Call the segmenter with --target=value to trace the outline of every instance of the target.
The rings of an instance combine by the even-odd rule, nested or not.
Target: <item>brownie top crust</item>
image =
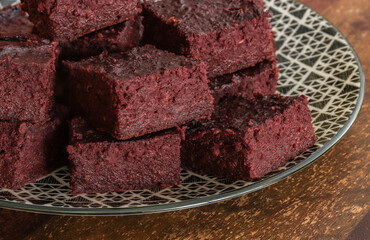
[[[82,36],[106,27],[114,25],[124,21],[138,13],[137,0],[81,0],[77,1],[73,0],[21,0],[21,9],[29,13],[29,19],[35,24],[35,28],[39,35],[54,41],[63,42],[74,40]]]
[[[124,37],[128,35],[128,31],[132,29],[133,28],[138,28],[139,35],[141,36],[143,31],[143,27],[140,25],[142,21],[143,17],[139,15],[137,15],[120,24],[115,25],[109,28],[102,29],[95,33],[92,33],[97,37],[114,38],[120,35]]]
[[[180,134],[179,130],[172,129],[168,130],[169,129],[153,133],[138,137],[127,140],[118,140],[110,136],[109,134],[96,130],[81,117],[78,117],[71,120],[70,125],[70,132],[69,134],[70,144],[73,145],[77,143],[82,144],[105,142],[115,143],[113,142],[127,142],[131,141],[140,140],[150,139],[157,136],[159,137],[168,134]]]
[[[167,20],[167,23],[175,25],[182,29],[186,34],[193,35],[203,35],[213,31],[215,31],[233,27],[236,25],[240,25],[262,14],[263,14],[263,0],[163,0],[161,1],[152,3],[146,2],[143,7],[152,11],[161,18]]]
[[[128,20],[113,26],[105,28],[81,37],[71,42],[60,43],[61,49],[62,47],[60,58],[62,60],[71,60],[75,61],[88,58],[92,56],[97,56],[105,50],[110,53],[117,52],[124,52],[139,45],[143,35],[144,27],[142,23],[143,16],[137,15]]]
[[[92,57],[78,62],[71,62],[65,61],[73,68],[82,66],[82,67],[95,72],[105,74],[117,80],[117,81],[131,79],[138,77],[146,76],[152,74],[156,74],[163,71],[183,67],[190,68],[195,65],[199,64],[199,62],[195,60],[180,56],[161,50],[159,50],[150,45],[145,45],[145,46],[133,49],[126,53],[102,54],[96,57]]]
[[[236,72],[219,76],[211,79],[213,81],[210,81],[209,86],[211,90],[215,90],[220,89],[223,85],[228,84],[234,82],[240,81],[241,76],[247,76],[251,77],[259,74],[267,69],[271,68],[271,65],[275,64],[272,61],[265,60],[262,62],[258,63],[254,66],[244,69],[242,69]]]
[[[53,43],[41,43],[30,41],[21,41],[17,42],[9,41],[0,41],[0,62],[7,58],[11,58],[13,62],[24,63],[40,63],[40,64],[49,62],[50,60],[55,58],[56,48],[57,44],[52,42]]]
[[[280,95],[270,95],[266,96],[258,96],[254,99],[247,99],[235,96],[231,97],[223,98],[215,108],[215,112],[210,120],[193,121],[192,124],[196,124],[197,127],[201,129],[231,129],[245,131],[246,126],[253,127],[261,124],[277,115],[282,114],[290,107],[303,102],[308,103],[307,97],[303,96],[295,97],[284,97]],[[232,111],[230,111],[230,107],[232,107]]]

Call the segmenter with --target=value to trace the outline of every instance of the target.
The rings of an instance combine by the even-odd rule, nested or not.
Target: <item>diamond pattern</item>
[[[222,193],[229,193],[242,188],[250,188],[295,166],[303,161],[330,140],[343,126],[347,121],[353,110],[358,99],[360,88],[359,69],[350,48],[340,34],[327,22],[319,15],[298,2],[291,0],[266,0],[266,9],[272,12],[274,16],[271,20],[276,36],[280,73],[280,79],[277,90],[284,95],[299,95],[303,94],[309,97],[315,131],[318,140],[316,145],[284,166],[262,178],[251,182],[241,181],[231,181],[210,176],[203,176],[184,170],[181,174],[182,184],[171,188],[121,192],[102,194],[85,194],[77,196],[70,195],[69,182],[69,172],[67,167],[61,168],[33,183],[28,184],[22,189],[16,190],[0,189],[0,200],[28,204],[70,209],[75,208],[133,208],[183,202],[190,199],[195,199],[210,196],[216,196]],[[0,8],[14,2],[10,0],[0,0]]]

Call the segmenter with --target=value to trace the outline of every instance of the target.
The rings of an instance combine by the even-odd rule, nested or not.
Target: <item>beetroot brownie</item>
[[[185,167],[194,171],[215,176],[221,178],[248,180],[258,178],[279,167],[283,166],[286,162],[313,145],[316,139],[311,121],[311,116],[306,96],[294,97],[284,97],[277,95],[272,95],[249,100],[239,97],[224,98],[216,108],[211,120],[194,122],[189,127],[186,133],[186,139],[182,145],[181,157]]]
[[[57,41],[73,40],[89,33],[124,21],[138,13],[137,4],[137,0],[102,0],[94,1],[82,0],[78,1],[70,0],[22,0],[22,7],[29,15],[30,20],[34,23],[37,31],[41,36]]]
[[[7,7],[0,11],[0,39],[16,38],[37,39],[39,38],[32,33],[33,25],[29,20],[26,15],[21,9],[18,5],[12,6]]]
[[[44,122],[50,119],[50,112],[54,105],[55,68],[56,54],[56,44],[52,43],[40,43],[28,41],[24,42],[0,41],[0,120],[35,121]]]
[[[248,68],[235,72],[235,73],[223,75],[215,78],[210,79],[209,87],[213,90],[213,94],[216,104],[223,96],[241,96],[245,98],[252,98],[256,95],[270,95],[275,93],[277,85],[278,79],[278,73],[279,71],[276,65],[278,63],[275,61],[268,61],[266,60],[253,67]]]
[[[165,187],[175,185],[180,183],[180,173],[181,169],[180,154],[180,145],[181,139],[180,134],[170,130],[147,137],[125,141],[118,141],[103,133],[100,133],[94,130],[81,118],[71,120],[71,140],[70,144],[67,148],[69,155],[71,174],[71,180],[70,185],[72,190],[72,194],[89,193],[98,193],[137,189],[146,189],[158,187]]]
[[[31,182],[40,177],[47,174],[55,168],[64,163],[64,159],[60,158],[61,157],[67,134],[66,127],[64,123],[64,116],[62,116],[43,124],[42,123],[18,122],[0,121],[0,187],[15,189],[22,187],[27,183]]]
[[[181,0],[165,0],[153,3],[145,3],[143,8],[144,20],[144,41],[153,44],[162,49],[168,50],[178,54],[183,54],[205,62],[208,68],[208,77],[213,77],[237,71],[254,65],[266,59],[275,59],[275,46],[270,23],[268,21],[269,14],[263,11],[263,0],[189,0],[185,1]]]
[[[100,130],[107,132],[118,139],[127,139],[173,127],[189,121],[211,115],[213,108],[213,98],[209,89],[205,65],[195,60],[156,49],[152,46],[148,45],[143,47],[133,49],[127,53],[102,55],[77,62],[64,61],[66,71],[69,72],[71,101],[72,106],[93,125]]]
[[[98,55],[105,50],[109,52],[118,52],[125,51],[134,47],[139,46],[142,36],[144,29],[142,23],[142,16],[137,15],[124,22],[111,27],[106,28],[79,38],[74,41],[61,44],[62,49],[61,53],[60,58],[64,60],[78,60]]]

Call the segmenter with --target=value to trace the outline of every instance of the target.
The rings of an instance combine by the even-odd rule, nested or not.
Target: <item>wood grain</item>
[[[354,125],[339,143],[313,164],[291,177],[272,186],[251,194],[235,199],[199,208],[174,212],[148,215],[117,217],[81,217],[53,216],[4,210],[0,210],[0,239],[159,239],[346,239],[360,221],[370,211],[370,160],[370,132],[369,125],[370,111],[369,88],[367,88],[362,109]],[[366,77],[370,79],[370,1],[366,0],[349,1],[345,0],[301,0],[307,5],[332,22],[348,39],[357,52],[363,65]]]

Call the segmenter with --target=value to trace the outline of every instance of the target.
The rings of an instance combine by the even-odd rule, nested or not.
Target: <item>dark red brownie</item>
[[[162,49],[168,50],[178,54],[183,54],[205,62],[208,68],[208,77],[213,77],[237,71],[254,65],[266,59],[275,59],[275,46],[270,23],[268,21],[269,14],[263,11],[263,0],[189,0],[185,1],[181,0],[165,0],[153,3],[145,3],[143,8],[144,20],[144,41],[153,44]]]
[[[55,67],[56,55],[56,43],[40,43],[28,41],[22,42],[0,41],[0,120],[35,121],[44,122],[50,119],[50,112],[54,106]]]
[[[268,61],[266,60],[253,67],[248,68],[235,72],[235,73],[223,75],[215,78],[210,79],[209,87],[213,90],[213,94],[216,104],[223,96],[241,96],[245,98],[252,98],[256,95],[270,95],[275,93],[277,85],[278,79],[278,73],[279,71],[276,65],[278,63],[275,61]]]
[[[208,87],[208,80],[206,76],[206,68],[204,64],[198,61],[166,52],[148,45],[143,47],[133,49],[127,53],[102,55],[77,62],[64,61],[67,72],[69,72],[71,101],[72,106],[93,125],[100,130],[107,132],[118,139],[127,139],[177,126],[189,121],[211,115],[213,108],[213,98]]]
[[[78,1],[72,0],[21,0],[23,10],[28,12],[30,20],[34,23],[37,31],[41,36],[57,41],[73,40],[79,37],[100,29],[117,24],[126,20],[138,13],[137,0],[102,0],[94,1],[82,0]]]
[[[0,39],[15,38],[37,39],[38,37],[32,33],[33,23],[28,19],[26,15],[21,9],[18,5],[14,6],[10,6],[5,8],[0,11]]]
[[[32,182],[36,179],[48,173],[65,162],[63,158],[61,158],[67,135],[68,135],[64,121],[65,116],[60,116],[46,123],[16,122],[0,121],[0,187],[15,189],[22,187],[27,183]]]
[[[223,99],[216,108],[211,120],[194,122],[187,128],[186,139],[182,145],[181,155],[184,166],[189,169],[205,174],[209,174],[221,178],[250,180],[261,177],[273,170],[284,165],[289,160],[313,145],[316,139],[311,121],[311,115],[306,96],[294,97],[284,97],[277,95],[272,95],[249,100],[241,97],[231,97]]]
[[[84,120],[80,118],[72,119],[71,126],[71,142],[67,149],[69,155],[71,175],[71,180],[70,185],[72,190],[72,194],[89,193],[99,193],[138,189],[147,189],[151,188],[172,186],[180,183],[181,162],[180,161],[180,145],[181,139],[180,134],[171,130],[138,139],[134,139],[126,141],[118,141],[105,134],[92,129]]]
[[[98,55],[104,51],[113,52],[121,52],[139,46],[143,33],[142,16],[137,15],[124,22],[111,27],[106,28],[79,38],[74,41],[61,44],[62,49],[61,53],[60,58],[64,60],[78,60]]]

